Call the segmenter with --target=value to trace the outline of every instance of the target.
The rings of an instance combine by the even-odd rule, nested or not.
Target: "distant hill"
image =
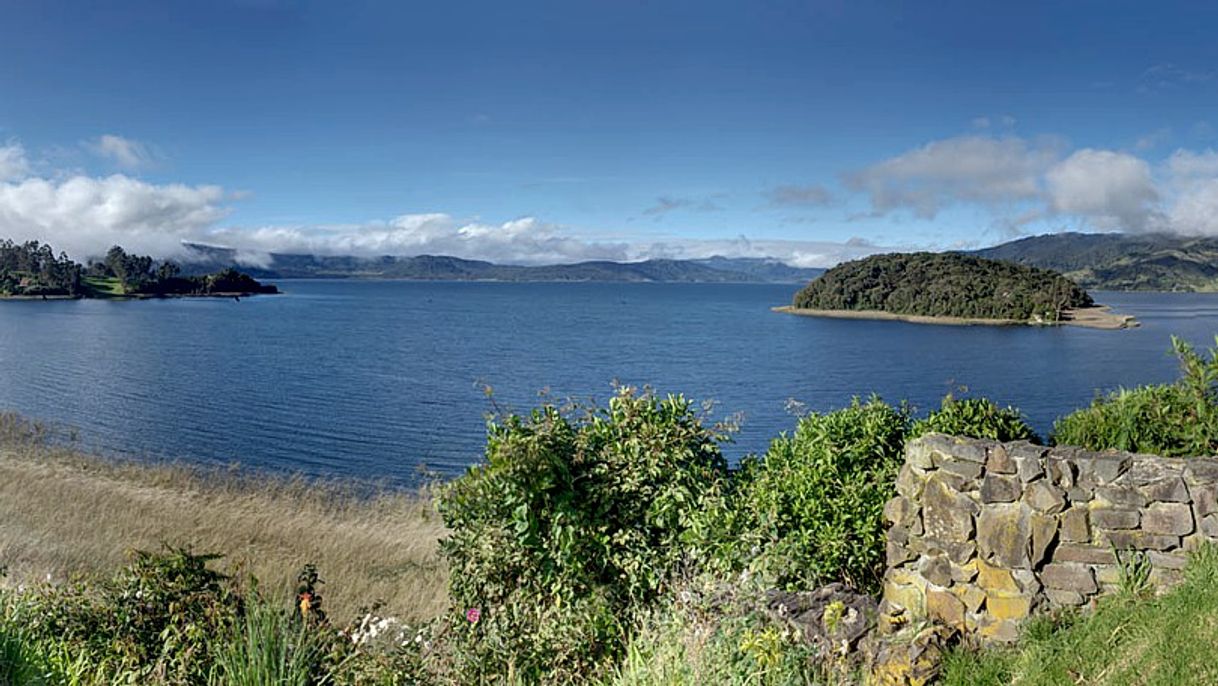
[[[922,253],[882,254],[840,264],[810,283],[794,296],[793,307],[800,310],[848,310],[931,317],[1026,321],[1034,320],[1060,321],[1064,310],[1093,306],[1091,297],[1077,285],[1053,271],[957,253]]]
[[[1061,233],[1026,238],[970,253],[981,257],[1003,260],[1059,271],[1085,288],[1096,290],[1203,291],[1218,291],[1218,238],[1183,237],[1161,234],[1144,235]]]
[[[730,283],[796,283],[805,282],[823,273],[823,269],[795,268],[773,259],[714,257],[696,260],[655,259],[639,262],[588,261],[579,263],[542,266],[499,265],[490,262],[445,256],[383,257],[369,258],[288,254],[271,254],[263,265],[251,265],[248,260],[240,260],[236,250],[191,244],[188,255],[180,261],[184,273],[203,273],[226,267],[235,266],[257,278],[368,278],[421,280],[559,281]]]

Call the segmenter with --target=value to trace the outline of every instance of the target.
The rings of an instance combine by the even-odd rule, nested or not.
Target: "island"
[[[846,318],[890,319],[919,323],[963,325],[1071,325],[1118,330],[1138,325],[1132,317],[1113,313],[1106,307],[1097,305],[1086,291],[1055,271],[964,254],[920,252],[883,254],[843,263],[812,281],[795,295],[792,304],[774,310],[799,315]]]
[[[261,294],[277,294],[277,286],[261,283],[250,276],[230,267],[212,273],[183,275],[179,266],[171,261],[156,262],[151,257],[132,254],[117,246],[111,247],[104,259],[91,261],[86,267],[74,261],[65,253],[56,254],[52,246],[36,241],[18,243],[3,239],[0,243],[0,299],[73,299],[82,298],[137,299],[172,297],[240,297]]]

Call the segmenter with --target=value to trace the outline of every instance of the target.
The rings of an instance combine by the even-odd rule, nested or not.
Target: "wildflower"
[[[299,594],[299,606],[302,617],[307,617],[311,609],[312,605],[313,595],[307,591]]]
[[[465,616],[468,621],[472,624],[476,624],[480,620],[481,614],[479,608],[471,608],[466,611]]]

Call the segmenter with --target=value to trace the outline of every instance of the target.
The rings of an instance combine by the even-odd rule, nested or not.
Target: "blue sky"
[[[1218,9],[1175,3],[581,2],[316,3],[251,1],[121,3],[93,8],[58,2],[5,3],[0,27],[0,235],[48,240],[83,256],[113,242],[168,255],[185,239],[221,243],[257,253],[269,250],[404,254],[438,252],[519,262],[710,254],[773,255],[803,264],[823,264],[882,248],[938,248],[996,243],[1021,235],[1068,229],[1218,233]]]

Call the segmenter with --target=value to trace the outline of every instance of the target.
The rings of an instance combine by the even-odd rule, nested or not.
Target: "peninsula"
[[[209,274],[183,275],[175,262],[165,261],[158,264],[150,257],[130,254],[118,246],[111,247],[104,259],[83,266],[62,253],[56,254],[51,246],[35,241],[18,244],[10,240],[0,241],[0,299],[77,299],[82,298],[137,299],[169,297],[234,297],[279,293],[274,285],[263,284],[246,274],[229,267]]]
[[[1086,291],[1060,274],[1049,270],[963,254],[924,252],[876,255],[837,266],[811,282],[796,294],[791,305],[774,309],[781,312],[809,316],[898,320],[919,323],[958,325],[1070,325],[1109,329],[1129,328],[1138,324],[1132,317],[1111,313],[1107,307],[1097,305]]]

